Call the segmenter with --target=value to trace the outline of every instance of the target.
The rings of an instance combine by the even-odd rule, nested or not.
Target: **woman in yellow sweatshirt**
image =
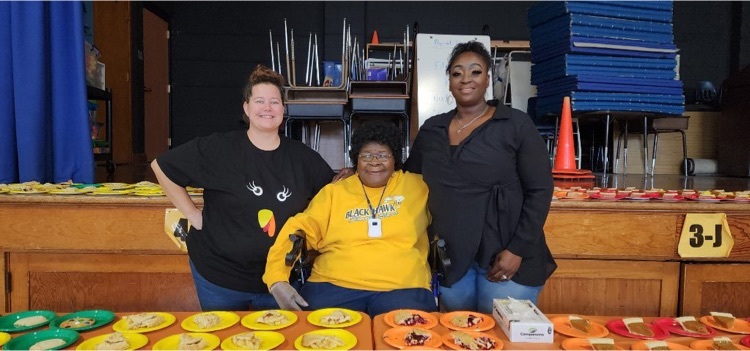
[[[340,307],[365,312],[372,316],[402,308],[435,311],[436,305],[430,286],[431,276],[427,258],[429,249],[427,230],[430,220],[427,205],[428,188],[419,174],[406,173],[402,171],[401,133],[393,123],[370,123],[355,130],[349,155],[356,168],[357,176],[326,185],[311,201],[307,209],[288,220],[279,233],[280,237],[270,249],[263,280],[282,309],[292,310]],[[299,293],[288,283],[291,267],[285,266],[285,255],[292,249],[292,242],[285,237],[299,230],[304,232],[308,248],[321,253],[315,259],[310,277]]]

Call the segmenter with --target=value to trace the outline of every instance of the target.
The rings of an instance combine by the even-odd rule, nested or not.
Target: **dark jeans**
[[[250,293],[238,291],[222,287],[212,283],[207,280],[198,273],[191,260],[190,266],[194,282],[202,311],[240,311],[255,310],[278,309],[279,307],[272,295],[269,293]]]
[[[300,294],[309,304],[309,310],[331,307],[339,307],[368,313],[371,317],[397,309],[415,309],[430,312],[437,311],[434,296],[430,290],[421,288],[403,289],[382,292],[351,289],[341,287],[328,283],[307,282],[301,289]]]

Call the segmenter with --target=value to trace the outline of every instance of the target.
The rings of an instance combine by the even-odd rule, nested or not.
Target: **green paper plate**
[[[28,311],[15,313],[0,317],[0,331],[5,332],[18,332],[30,330],[47,324],[51,321],[56,318],[56,314],[54,312],[47,310],[36,310],[32,311]],[[47,321],[36,324],[37,325],[18,327],[14,326],[15,322],[21,319],[34,316],[42,316],[48,319]]]
[[[57,318],[50,323],[50,329],[67,329],[79,331],[84,331],[98,328],[107,324],[114,320],[115,316],[113,312],[105,310],[84,310],[62,316]],[[60,326],[63,322],[75,318],[89,318],[94,320],[94,323],[90,325],[86,325],[78,327],[74,327],[64,328]]]
[[[66,343],[51,349],[56,350],[64,348],[76,342],[79,337],[79,333],[75,331],[64,329],[48,329],[43,331],[32,332],[12,339],[3,346],[3,350],[28,350],[35,344],[44,340],[57,339],[62,339]]]

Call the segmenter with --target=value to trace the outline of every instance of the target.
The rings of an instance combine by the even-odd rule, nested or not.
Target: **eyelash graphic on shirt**
[[[278,201],[283,202],[292,195],[292,193],[289,189],[284,186],[283,187],[283,191],[277,193],[277,200],[280,200]]]
[[[263,194],[263,190],[260,186],[256,186],[254,183],[254,181],[250,182],[252,183],[248,183],[247,188],[249,190],[254,194],[257,196],[261,196]]]
[[[276,197],[279,202],[283,202],[290,197],[291,197],[292,193],[290,189],[282,185],[283,190],[277,193]],[[260,197],[263,193],[263,188],[259,186],[255,185],[254,181],[247,183],[246,188],[251,191],[255,195]]]

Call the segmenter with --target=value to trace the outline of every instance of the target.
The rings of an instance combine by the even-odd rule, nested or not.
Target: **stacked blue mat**
[[[617,111],[640,112],[674,115],[682,115],[684,111],[684,99],[681,81],[676,79],[676,55],[678,50],[674,44],[672,20],[673,15],[672,2],[654,1],[605,2],[600,1],[564,1],[560,2],[540,2],[529,9],[528,18],[532,62],[531,81],[537,88],[537,114],[560,114],[563,96],[570,96],[572,111]]]

